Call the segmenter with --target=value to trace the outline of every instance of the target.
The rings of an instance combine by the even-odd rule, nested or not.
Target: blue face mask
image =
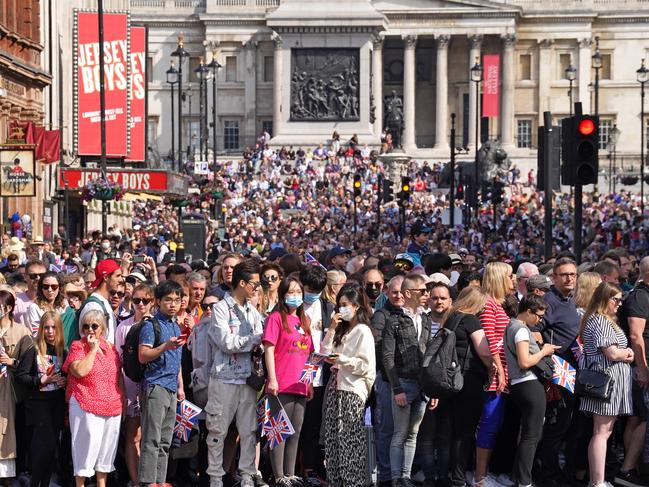
[[[284,301],[287,307],[292,308],[296,308],[300,307],[303,303],[303,298],[300,296],[286,296]]]
[[[304,295],[304,302],[307,304],[312,304],[319,300],[321,295],[321,293],[313,293],[305,292]]]

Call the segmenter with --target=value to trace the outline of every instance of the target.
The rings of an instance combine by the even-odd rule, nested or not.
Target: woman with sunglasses
[[[301,485],[300,480],[295,475],[295,467],[300,434],[307,401],[314,394],[311,381],[300,379],[310,354],[314,350],[309,320],[305,314],[303,304],[303,287],[295,273],[283,279],[278,290],[278,303],[275,310],[267,317],[262,340],[265,350],[264,355],[268,372],[267,393],[277,397],[284,408],[295,432],[288,440],[276,446],[270,453],[271,463],[277,486],[290,486]]]
[[[326,302],[331,303],[333,309],[334,305],[335,306],[337,298],[338,293],[342,287],[347,281],[347,277],[345,273],[339,270],[331,270],[327,272],[327,282],[323,295]]]
[[[62,282],[58,273],[48,271],[43,274],[38,282],[37,287],[36,299],[28,308],[24,317],[26,326],[32,331],[34,337],[38,331],[41,317],[45,311],[54,311],[63,314],[67,308],[67,303],[64,295],[62,291]]]
[[[69,376],[66,397],[69,403],[69,418],[71,434],[72,456],[76,487],[82,487],[86,479],[96,474],[97,487],[106,487],[107,474],[114,470],[113,464],[117,451],[123,406],[121,363],[119,354],[115,346],[106,340],[108,328],[103,312],[96,310],[90,310],[84,315],[80,325],[81,339],[73,342],[63,367],[63,372]]]
[[[140,410],[140,384],[132,381],[123,373],[124,392],[126,397],[125,426],[125,458],[132,485],[139,485],[138,468],[140,456],[140,441],[141,437]],[[154,299],[154,291],[152,286],[143,283],[136,286],[133,291],[132,300],[134,315],[119,324],[115,336],[115,348],[122,357],[126,337],[132,326],[153,315]]]
[[[622,300],[621,290],[615,285],[603,281],[597,287],[583,317],[579,332],[582,339],[584,355],[583,359],[585,368],[595,368],[601,370],[607,370],[613,381],[612,391],[608,400],[581,396],[580,410],[593,415],[593,433],[588,449],[588,460],[590,475],[590,486],[603,487],[609,484],[604,480],[607,444],[618,416],[627,416],[632,414],[632,385],[630,364],[634,362],[634,352],[628,345],[627,337],[618,324],[617,312]]]
[[[59,449],[59,436],[64,428],[65,406],[65,391],[66,379],[62,373],[62,366],[66,357],[63,326],[60,316],[56,312],[48,311],[42,315],[34,346],[30,348],[23,357],[15,374],[16,381],[28,388],[29,394],[25,403],[27,423],[33,430],[30,455],[31,465],[31,475],[30,486],[39,487],[49,487],[51,475],[57,465],[57,453]]]
[[[260,296],[258,308],[259,312],[265,317],[273,311],[278,301],[278,291],[283,274],[282,268],[278,265],[273,263],[266,263],[261,268],[261,283],[262,289],[260,292]]]
[[[28,329],[20,323],[14,322],[14,311],[16,304],[15,296],[7,290],[0,290],[0,418],[4,421],[0,421],[0,483],[16,476],[16,461],[17,453],[16,430],[16,404],[13,383],[13,377],[21,360],[29,348],[33,347],[33,341]]]

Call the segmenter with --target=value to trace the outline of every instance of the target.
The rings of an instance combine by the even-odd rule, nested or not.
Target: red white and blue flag
[[[188,401],[184,400],[178,404],[177,408],[176,421],[174,428],[174,435],[178,438],[185,442],[189,441],[190,433],[198,419],[199,414],[202,412],[202,409]]]
[[[326,271],[326,268],[316,259],[308,252],[306,252],[305,255],[305,264],[308,265],[314,265],[318,266],[322,268]]]
[[[270,402],[269,398],[266,394],[258,401],[256,409],[257,420],[258,426],[262,436],[263,436],[263,429],[265,425],[269,423],[271,412]]]
[[[318,366],[322,366],[324,364],[325,360],[328,356],[328,355],[315,352],[313,352],[310,356],[308,362],[310,364]]]
[[[0,378],[5,377],[7,377],[8,373],[7,369],[7,365],[1,364],[0,365]],[[5,351],[4,347],[0,345],[0,353],[5,353]]]
[[[583,355],[583,344],[580,337],[578,335],[570,348],[577,363],[577,364],[581,364],[581,362]]]
[[[279,411],[274,415],[271,415],[268,422],[263,427],[263,434],[267,439],[269,448],[273,449],[295,433],[294,429],[283,407],[280,407]]]
[[[306,384],[312,384],[315,379],[316,374],[318,370],[319,366],[307,362],[304,367],[299,378],[299,382]]]
[[[552,382],[566,389],[570,392],[574,394],[575,383],[576,379],[576,370],[565,360],[553,354],[552,359],[554,363],[554,374],[552,380]]]

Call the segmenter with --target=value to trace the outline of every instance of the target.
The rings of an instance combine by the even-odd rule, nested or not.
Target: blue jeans
[[[378,477],[378,481],[391,481],[390,447],[393,434],[393,425],[392,408],[393,394],[389,382],[385,381],[379,373],[374,384],[376,399],[376,405],[374,409],[374,426],[376,438]]]
[[[425,413],[426,403],[419,386],[416,380],[400,379],[401,386],[407,398],[408,404],[404,407],[399,407],[392,398],[392,409],[394,428],[390,449],[390,458],[392,479],[397,479],[403,477],[409,478],[415,453],[417,436],[420,424]]]

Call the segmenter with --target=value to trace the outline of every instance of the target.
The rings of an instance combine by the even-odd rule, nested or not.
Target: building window
[[[518,80],[532,80],[531,65],[531,54],[519,54],[518,73]]]
[[[227,150],[234,150],[239,149],[239,121],[233,120],[224,120],[224,148]]]
[[[237,76],[237,56],[226,56],[226,82],[234,82],[238,81]]]
[[[571,55],[568,53],[559,53],[559,65],[558,67],[559,71],[558,75],[558,79],[566,79],[566,72],[567,68],[571,65]]]
[[[195,70],[199,67],[200,63],[200,58],[198,57],[190,57],[188,67],[189,65],[189,72],[188,79],[192,81],[199,81],[198,75]],[[183,71],[184,73],[184,68]]]
[[[152,82],[153,80],[153,57],[149,55],[146,59],[146,64],[145,68],[146,72],[146,79],[148,83]]]
[[[148,145],[153,146],[157,146],[158,128],[158,117],[153,117],[149,116],[147,122],[147,139]]]
[[[608,143],[610,131],[613,126],[613,121],[610,119],[600,119],[599,128],[599,150],[606,150]]]
[[[264,56],[264,60],[263,69],[264,69],[263,76],[263,82],[274,82],[274,56]]]
[[[273,134],[273,121],[271,120],[263,120],[262,123],[262,132],[267,132],[272,138]]]
[[[611,54],[602,54],[602,66],[600,72],[600,79],[604,80],[608,80],[612,79],[611,64]]]
[[[532,120],[517,120],[517,148],[532,148]]]

